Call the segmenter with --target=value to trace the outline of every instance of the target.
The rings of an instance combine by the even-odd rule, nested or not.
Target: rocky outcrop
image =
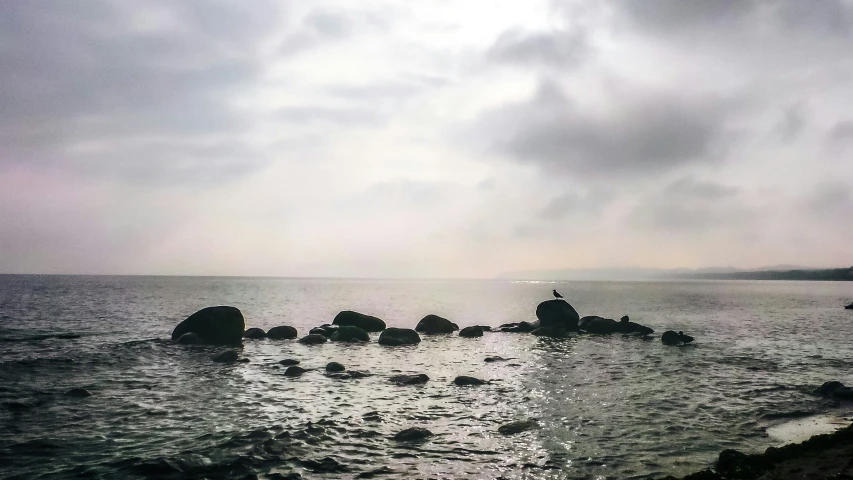
[[[241,343],[245,327],[245,322],[242,314],[239,309],[231,306],[218,306],[205,308],[193,314],[176,326],[171,335],[173,341],[177,340],[186,333],[193,332],[197,334],[205,344],[224,345],[237,345]]]
[[[516,323],[510,323],[501,325],[499,328],[501,332],[520,333],[528,333],[538,328],[538,325],[533,324],[528,322],[523,321]]]
[[[598,316],[587,316],[580,319],[579,328],[587,333],[598,334],[609,334],[618,333],[648,335],[655,331],[651,328],[629,321],[627,316],[623,316],[620,322],[610,319]]]
[[[310,329],[309,334],[316,334],[325,336],[326,338],[330,338],[340,327],[336,325],[325,324],[321,326]]]
[[[434,434],[427,429],[419,427],[412,427],[399,432],[394,436],[394,440],[404,442],[409,442],[422,441],[434,435]]]
[[[382,331],[379,337],[378,342],[379,344],[389,346],[412,345],[420,343],[421,339],[417,331],[410,329],[390,327]]]
[[[391,382],[400,385],[414,385],[423,384],[429,381],[429,377],[425,374],[417,374],[415,375],[398,375],[390,377],[389,380]]]
[[[337,362],[331,362],[326,365],[326,371],[329,372],[341,372],[345,371],[345,366]]]
[[[284,375],[288,377],[298,377],[305,373],[307,370],[298,366],[290,366],[285,370]]]
[[[204,343],[200,336],[193,332],[189,332],[180,336],[177,340],[177,344],[188,345],[200,345]]]
[[[853,400],[853,388],[845,386],[844,384],[838,381],[825,382],[821,387],[819,387],[812,393],[830,398],[849,400]]]
[[[243,338],[256,339],[262,339],[267,337],[267,333],[263,329],[259,328],[249,328],[243,333]]]
[[[460,337],[469,338],[473,338],[482,337],[484,333],[482,328],[478,326],[470,326],[464,328],[460,330],[459,335]]]
[[[367,332],[360,328],[352,326],[341,326],[331,335],[330,340],[337,342],[366,342],[370,340],[369,334]]]
[[[294,339],[298,337],[298,333],[295,327],[289,326],[277,326],[270,329],[267,333],[267,338],[275,340],[288,339]]]
[[[845,306],[844,308],[846,309],[853,310],[853,303],[849,303],[851,304]]]
[[[299,343],[304,344],[313,345],[325,343],[328,340],[325,336],[317,334],[310,334],[298,340]]]
[[[579,315],[575,309],[566,301],[558,299],[544,301],[537,306],[536,313],[540,327],[550,327],[570,331],[578,330]]]
[[[498,432],[504,435],[512,435],[539,427],[535,420],[529,419],[530,420],[519,421],[513,422],[503,425],[498,428]]]
[[[667,331],[662,334],[661,339],[662,343],[668,345],[682,345],[690,343],[694,341],[694,338],[681,332]]]
[[[233,350],[226,350],[212,357],[213,362],[223,363],[227,363],[236,362],[238,359],[238,353]]]
[[[415,329],[418,332],[426,334],[447,334],[459,330],[458,325],[440,316],[430,314],[424,317],[417,325]]]
[[[454,380],[454,384],[458,386],[477,386],[486,384],[487,382],[478,378],[469,376],[457,376]]]
[[[367,332],[380,332],[386,328],[385,322],[379,318],[352,311],[342,311],[333,319],[333,325],[344,326],[352,326],[357,327]]]

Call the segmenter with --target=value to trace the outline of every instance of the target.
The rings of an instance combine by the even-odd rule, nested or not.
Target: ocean
[[[38,276],[1,275],[0,286],[0,478],[296,478],[479,478],[530,479],[599,478],[652,478],[685,474],[710,466],[723,448],[754,452],[791,440],[777,434],[788,420],[806,415],[850,419],[849,406],[811,395],[813,389],[831,379],[853,384],[853,312],[842,308],[853,296],[853,283],[836,282],[728,281],[612,282],[546,282],[490,280],[379,280],[189,277]],[[371,343],[302,345],[293,340],[245,340],[239,354],[250,362],[223,365],[210,360],[222,347],[175,345],[169,340],[172,329],[187,316],[208,305],[234,305],[242,310],[248,327],[295,326],[302,337],[312,327],[330,322],[340,310],[354,310],[383,318],[389,326],[413,328],[425,314],[439,314],[465,327],[535,320],[535,305],[550,298],[555,288],[582,314],[618,318],[624,315],[657,331],[653,337],[581,335],[556,340],[517,333],[486,333],[483,337],[425,336],[417,347],[385,347]],[[407,427],[424,427],[436,434],[422,444],[395,442],[393,435]],[[682,330],[697,339],[692,346],[663,346],[658,336],[665,330]],[[326,376],[323,367],[332,360],[370,376],[343,380]],[[426,373],[431,379],[422,386],[396,386],[387,379],[398,373]],[[509,437],[496,431],[503,423],[533,419],[538,427]],[[284,377],[280,359],[299,359],[308,372],[299,378]],[[491,381],[479,387],[458,387],[451,382],[459,374]],[[85,399],[64,395],[72,388],[85,388],[93,394]],[[507,361],[485,363],[490,356],[503,356]]]

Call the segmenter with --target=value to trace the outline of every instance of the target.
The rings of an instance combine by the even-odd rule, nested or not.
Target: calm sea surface
[[[827,379],[853,383],[853,312],[841,307],[853,297],[853,284],[813,282],[586,282],[408,281],[240,278],[0,276],[0,478],[279,478],[295,471],[307,478],[354,478],[387,466],[380,478],[654,478],[693,471],[710,465],[722,448],[758,451],[780,442],[766,433],[775,415],[799,411],[848,415],[846,409],[808,394]],[[385,347],[372,343],[305,346],[292,341],[246,340],[240,352],[251,362],[228,365],[210,362],[219,348],[179,346],[168,341],[172,328],[188,315],[207,305],[237,305],[250,327],[296,326],[302,336],[309,328],[330,322],[340,310],[351,309],[381,317],[391,326],[412,327],[427,313],[442,315],[464,327],[533,320],[536,304],[549,298],[554,287],[583,315],[625,316],[657,330],[654,339],[585,335],[559,340],[509,333],[488,333],[478,340],[449,336],[427,337],[416,347]],[[426,427],[437,435],[424,444],[400,444],[390,436],[409,426]],[[372,375],[366,378],[342,380],[325,377],[323,367],[331,360]],[[667,329],[682,330],[697,338],[694,347],[662,346],[658,335]],[[507,438],[496,431],[501,424],[530,418],[538,419],[539,428]],[[387,377],[399,373],[425,373],[432,379],[423,386],[393,386]],[[296,357],[309,372],[299,378],[286,378],[277,361]],[[458,387],[451,384],[456,375],[470,375],[493,381],[482,387]],[[76,386],[92,391],[91,398],[72,398],[63,394]],[[513,360],[486,364],[484,358],[497,355]]]

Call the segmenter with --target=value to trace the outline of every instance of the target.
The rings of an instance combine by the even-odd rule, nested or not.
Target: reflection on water
[[[490,333],[476,340],[449,336],[427,337],[419,346],[388,348],[374,343],[307,346],[291,341],[246,341],[240,353],[251,362],[227,366],[209,361],[216,348],[176,346],[165,340],[176,323],[203,305],[232,304],[242,308],[250,326],[294,325],[303,333],[348,308],[379,315],[391,325],[410,327],[429,312],[455,319],[461,326],[530,320],[538,302],[547,298],[554,283],[450,282],[85,277],[0,277],[0,382],[0,460],[10,475],[179,477],[184,474],[212,477],[315,471],[324,478],[349,478],[373,471],[394,476],[481,478],[651,478],[691,471],[708,465],[722,448],[761,449],[779,442],[765,433],[764,415],[802,410],[838,412],[806,392],[829,378],[849,382],[851,349],[844,340],[852,331],[850,313],[840,308],[845,292],[842,284],[769,282],[609,283],[565,283],[556,286],[580,312],[618,318],[624,314],[657,330],[684,330],[698,339],[692,347],[666,347],[658,339],[585,335],[556,340],[522,334]],[[390,437],[411,425],[427,428],[436,435],[423,444],[399,443]],[[326,377],[324,367],[331,360],[371,376],[345,380]],[[500,424],[535,418],[539,428],[512,436],[498,434]],[[426,373],[431,380],[422,386],[395,386],[387,378],[398,373]],[[296,357],[309,372],[298,378],[285,378],[279,360]],[[478,388],[453,386],[456,375],[471,375],[491,382]],[[94,396],[83,399],[62,396],[70,387],[87,387]],[[507,361],[483,362],[489,356],[503,356]]]

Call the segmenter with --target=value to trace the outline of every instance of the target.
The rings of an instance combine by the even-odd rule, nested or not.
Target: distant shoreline
[[[771,270],[699,269],[694,270],[684,269],[665,270],[661,269],[636,269],[554,270],[515,272],[500,275],[499,279],[510,280],[574,281],[601,281],[605,280],[616,281],[644,280],[648,281],[661,280],[777,280],[800,281],[853,281],[853,266],[844,268]]]

